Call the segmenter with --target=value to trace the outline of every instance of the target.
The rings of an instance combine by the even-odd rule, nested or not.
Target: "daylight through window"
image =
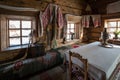
[[[71,34],[73,33],[74,35],[75,31],[75,27],[74,23],[68,23],[67,26],[67,39],[68,41],[71,40],[71,36],[72,38]]]
[[[110,20],[106,20],[105,23],[108,31],[110,35],[110,39],[112,39],[116,36],[115,35],[114,33],[117,31],[118,33],[120,30],[120,19],[114,19]],[[120,35],[118,35],[118,38],[120,38]]]
[[[9,32],[9,46],[14,46],[28,44],[29,42],[29,35],[32,29],[31,30],[31,25],[32,21],[30,20],[20,20],[8,19],[8,23],[9,25],[8,26],[9,30],[8,34]]]

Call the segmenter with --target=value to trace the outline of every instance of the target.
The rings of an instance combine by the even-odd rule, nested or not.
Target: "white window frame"
[[[13,19],[15,18],[11,19],[8,19],[8,35],[9,43],[9,47],[14,46],[20,46],[25,45],[23,42],[22,38],[29,37],[29,34],[25,36],[22,35],[22,30],[30,30],[31,33],[32,29],[32,20],[18,19]],[[21,28],[10,28],[9,20],[10,21],[19,21],[20,23],[19,27]],[[16,45],[11,45],[10,43],[10,39],[12,39],[13,38],[20,38],[20,44]],[[9,33],[10,35],[10,30],[19,30],[20,31],[20,35],[18,36],[10,36]],[[22,26],[22,21],[30,21],[31,25],[30,28],[26,28],[28,27],[24,28]],[[28,43],[25,44],[28,44],[29,42],[29,41],[28,39]]]

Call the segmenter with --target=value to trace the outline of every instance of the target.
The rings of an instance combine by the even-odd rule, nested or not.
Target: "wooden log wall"
[[[105,19],[109,19],[120,18],[120,13],[115,13],[111,14],[101,15],[101,26],[96,28],[95,29],[92,25],[91,28],[84,28],[83,42],[87,42],[88,43],[96,41],[99,41],[100,35],[101,37],[101,32],[103,31],[104,25],[104,21]],[[118,41],[116,44],[119,43]]]
[[[83,0],[11,0],[13,1],[9,0],[0,0],[0,4],[2,5],[6,5],[16,7],[21,7],[30,8],[34,8],[38,10],[39,11],[44,11],[48,4],[50,3],[57,4],[59,6],[60,6],[61,9],[64,14],[69,13],[67,14],[80,15],[83,13],[84,13],[85,8],[86,6],[86,2]],[[32,12],[24,11],[24,12],[9,10],[0,8],[0,14],[3,14],[16,15],[32,16],[37,16],[35,15],[39,13],[37,12]],[[17,55],[17,52],[18,54],[21,50],[20,49],[16,50],[2,51],[1,50],[1,45],[0,48],[0,61],[10,58],[11,58]],[[2,36],[6,36],[2,33],[0,33],[0,46],[2,41],[1,40]],[[1,26],[0,24],[0,27],[4,27],[5,26]],[[9,54],[11,55],[8,55]]]
[[[88,43],[96,41],[99,41],[100,36],[102,31],[103,31],[103,27],[101,25],[100,27],[94,28],[84,28],[83,41],[84,42]]]
[[[33,8],[37,9],[41,11],[44,11],[46,7],[49,3],[51,3],[59,5],[62,10],[63,13],[75,14],[76,15],[81,15],[82,11],[84,11],[84,10],[86,6],[86,4],[84,0],[11,0],[13,1],[7,0],[2,0],[1,2],[0,0],[0,4],[12,6],[19,7],[26,7]]]
[[[21,58],[23,57],[21,56],[24,56],[27,49],[25,48],[21,49],[11,50],[2,51],[0,54],[0,64],[1,64],[7,61],[17,60]]]

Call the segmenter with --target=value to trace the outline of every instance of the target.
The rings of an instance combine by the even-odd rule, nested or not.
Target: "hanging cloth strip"
[[[64,24],[62,11],[61,10],[59,6],[58,8],[57,13],[57,17],[58,21],[57,19],[58,27],[61,29],[62,28]]]
[[[99,15],[85,15],[83,16],[82,17],[82,26],[85,28],[89,28],[90,26],[90,21],[91,23],[90,18],[92,20],[93,24],[93,25],[95,28],[99,26],[101,26],[101,16]]]
[[[53,35],[51,39],[52,44],[51,42],[51,48],[55,48],[57,46],[56,37],[57,25],[56,21],[57,23],[57,11],[58,7],[59,6],[55,5],[53,7],[53,12],[52,16],[53,14],[52,18],[53,16],[52,23],[52,33],[53,31],[52,35]]]
[[[39,30],[38,33],[39,37],[42,36],[43,36],[44,29],[43,28],[42,16],[42,12],[40,10],[39,17],[39,22],[38,26],[39,24],[38,29]]]
[[[66,34],[67,31],[67,20],[66,15],[67,14],[63,15],[63,22],[64,20],[63,29],[63,38],[67,38],[66,37],[67,32]]]
[[[99,15],[91,15],[92,17],[93,23],[95,28],[101,26],[101,16]]]
[[[53,4],[49,4],[46,8],[44,12],[42,14],[41,12],[39,16],[40,20],[40,24],[41,22],[40,27],[41,25],[40,32],[41,36],[46,35],[47,37],[47,43],[48,45],[52,45],[52,41],[56,42],[55,41],[57,33],[56,30],[57,32],[57,25],[58,27],[58,33],[60,33],[60,29],[62,28],[64,24],[63,15],[60,9],[57,5]],[[45,35],[44,33],[45,30]]]
[[[44,29],[46,29],[46,28],[49,23],[52,13],[51,8],[51,4],[49,4],[45,10],[42,15],[42,21]]]
[[[50,49],[51,44],[51,40],[53,37],[53,33],[55,33],[51,30],[53,30],[52,24],[53,16],[53,9],[54,9],[52,4],[49,4],[50,6],[49,10],[50,8],[50,18],[48,22],[48,24],[45,29],[46,36],[47,40],[47,44]]]
[[[88,15],[84,15],[86,16],[82,16],[82,26],[85,28],[89,28],[90,16]]]

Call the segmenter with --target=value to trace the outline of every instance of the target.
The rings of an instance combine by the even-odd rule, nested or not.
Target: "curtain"
[[[76,31],[75,29],[76,32],[75,37],[76,39],[80,39],[81,42],[83,35],[83,26],[82,28],[81,23],[76,23],[75,25]]]

